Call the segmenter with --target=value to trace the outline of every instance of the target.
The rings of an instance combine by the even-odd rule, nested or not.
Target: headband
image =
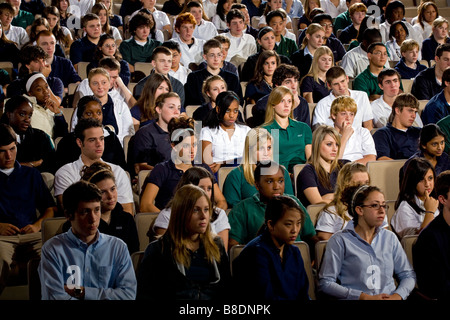
[[[46,80],[45,76],[41,73],[36,73],[29,78],[26,83],[26,91],[29,92],[32,84],[35,83],[33,82],[39,78],[45,79],[43,80],[47,81]]]
[[[112,174],[113,174],[111,170],[107,169],[102,169],[98,171],[93,174],[87,181],[90,182],[91,182],[91,181],[95,175],[96,176],[98,174],[99,174],[103,172],[108,172]]]
[[[351,207],[353,211],[354,209],[354,202],[356,198],[357,195],[361,192],[370,187],[368,186],[370,185],[363,185],[359,187],[355,192],[352,197],[351,203]]]

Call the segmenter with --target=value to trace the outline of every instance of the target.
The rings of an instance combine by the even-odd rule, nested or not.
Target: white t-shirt
[[[392,112],[392,107],[386,103],[383,99],[383,94],[381,97],[371,102],[371,104],[373,115],[373,119],[374,127],[376,128],[380,128],[386,125]],[[415,121],[412,126],[414,126],[422,128],[423,127],[423,123],[419,115],[417,115]]]
[[[162,31],[164,26],[169,25],[170,25],[170,21],[166,13],[155,8],[154,7],[154,12],[153,10],[152,15],[156,25],[156,29],[160,30]],[[138,10],[137,10],[131,14],[130,19],[139,12],[142,8]]]
[[[406,235],[411,235],[417,234],[417,232],[423,222],[425,217],[425,213],[419,214],[405,201],[402,201],[391,219],[391,223],[392,227],[395,231],[401,238]],[[416,196],[414,196],[415,202],[420,208],[424,209],[424,202]],[[434,214],[435,218],[439,213],[439,209],[437,209]]]
[[[369,65],[369,60],[367,56],[367,52],[362,49],[360,45],[359,47],[354,48],[349,51],[343,56],[341,66],[345,71],[348,77],[354,78],[361,73],[366,70]],[[387,59],[385,66],[386,68],[390,68],[389,59]]]
[[[55,192],[55,197],[63,194],[64,191],[71,185],[81,179],[80,171],[81,171],[84,165],[82,161],[80,155],[79,159],[71,163],[66,164],[59,169],[55,174],[54,186]],[[105,162],[110,166],[114,174],[115,178],[115,182],[117,187],[118,193],[118,202],[122,204],[133,203],[133,195],[130,180],[127,174],[121,167],[111,163]],[[104,160],[98,159],[102,161]]]
[[[202,62],[203,60],[203,46],[206,41],[202,39],[199,39],[194,37],[194,42],[190,47],[186,44],[178,37],[173,39],[179,43],[181,51],[181,57],[180,61],[184,66],[188,68],[190,63],[194,62],[194,63],[198,64]]]
[[[169,71],[169,75],[180,81],[183,85],[186,83],[188,74],[192,71],[188,68],[180,64],[178,70],[175,72],[172,70]]]
[[[325,13],[328,13],[333,19],[337,17],[340,14],[348,10],[345,0],[340,0],[339,4],[337,7],[329,0],[320,0],[320,4]]]
[[[219,212],[218,216],[215,221],[211,222],[211,230],[215,235],[222,231],[231,228],[229,223],[228,218],[224,210],[219,208],[215,208]],[[169,224],[171,212],[171,208],[166,208],[161,210],[156,219],[153,227],[153,231],[156,228],[167,229]]]
[[[361,127],[363,122],[373,119],[373,115],[371,105],[366,92],[355,90],[349,90],[350,94],[350,97],[354,99],[357,105],[357,112],[354,119],[353,126],[354,128]],[[321,99],[316,105],[313,117],[312,124],[313,126],[319,123],[322,124],[326,124],[332,127],[335,125],[330,117],[331,104],[336,97],[331,91],[330,94]]]
[[[29,41],[29,37],[25,29],[19,26],[15,26],[11,25],[8,31],[5,31],[5,35],[7,39],[16,43],[17,43],[19,50],[22,46]]]
[[[200,134],[200,141],[210,141],[212,145],[213,163],[221,162],[238,158],[242,158],[245,143],[245,139],[248,132],[251,128],[246,125],[235,124],[235,130],[230,140],[227,132],[219,126],[218,128],[212,129],[208,127],[203,127]]]
[[[374,141],[371,134],[369,130],[363,127],[355,127],[353,133],[350,137],[346,144],[343,156],[342,158],[347,160],[354,161],[361,159],[367,155],[377,155]]]

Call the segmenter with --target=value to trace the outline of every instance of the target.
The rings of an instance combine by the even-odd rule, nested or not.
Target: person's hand
[[[395,293],[391,295],[386,295],[388,296],[382,299],[384,300],[403,300],[401,296],[399,294]]]
[[[425,192],[425,198],[424,203],[425,211],[429,211],[434,213],[438,208],[439,202],[438,200],[430,196],[430,192],[426,191]]]
[[[353,134],[354,130],[351,123],[347,122],[343,122],[342,127],[342,140],[344,140],[348,141],[348,140],[351,136]]]
[[[209,166],[213,173],[215,173],[220,169],[221,165],[222,164],[215,163],[210,164]]]
[[[11,224],[7,223],[0,223],[0,235],[3,236],[12,236],[20,233],[20,229],[17,227]]]
[[[45,107],[56,114],[59,114],[61,112],[60,108],[60,104],[56,101],[50,97],[45,101]]]
[[[365,293],[361,293],[360,298],[360,300],[384,300],[389,298],[389,295],[384,293],[376,295],[370,295]]]
[[[30,224],[20,229],[20,233],[23,234],[28,234],[32,233],[39,232],[40,229],[36,226],[32,224]]]
[[[45,63],[44,67],[40,68],[40,72],[47,78],[51,72],[52,71],[51,66],[51,64],[46,63],[48,62],[43,62]]]
[[[125,88],[125,84],[124,84],[122,79],[119,75],[119,78],[118,76],[114,82],[113,86],[115,89],[119,89],[121,90],[124,86]]]

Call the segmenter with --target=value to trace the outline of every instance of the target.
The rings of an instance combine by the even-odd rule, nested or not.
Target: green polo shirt
[[[281,39],[279,44],[275,46],[275,50],[279,55],[283,55],[289,58],[290,59],[293,53],[297,51],[298,49],[296,42],[291,39],[283,37],[283,35],[281,35]]]
[[[235,240],[240,244],[246,244],[256,237],[259,230],[264,223],[266,204],[260,201],[259,192],[250,198],[241,201],[230,211],[228,218],[230,225],[229,237]],[[297,238],[297,242],[302,240],[316,235],[315,229],[308,213],[305,208],[295,196],[284,194],[295,200],[300,206],[305,213],[305,221]]]
[[[119,50],[122,55],[123,60],[127,61],[129,64],[133,65],[137,62],[151,62],[152,53],[154,49],[163,44],[159,41],[154,40],[150,38],[144,46],[139,44],[135,41],[133,37],[129,39],[122,41],[120,45]]]
[[[280,127],[278,123],[274,120],[271,124],[264,126],[273,136],[273,132],[270,130],[278,130],[279,138],[277,142],[275,138],[275,148],[273,148],[274,152],[278,149],[279,157],[277,162],[275,152],[274,157],[275,161],[282,165],[291,173],[293,173],[293,167],[297,164],[302,164],[306,163],[305,146],[312,144],[312,132],[309,126],[302,122],[291,119],[289,119],[289,124],[286,129]]]
[[[231,171],[227,176],[223,186],[223,194],[227,201],[228,207],[231,208],[241,201],[252,196],[256,193],[259,193],[254,184],[253,186],[245,179],[243,167],[242,166],[238,166]],[[285,184],[285,193],[290,195],[294,195],[292,183],[289,174],[287,170],[285,170],[285,176],[284,174]]]
[[[368,96],[375,95],[381,95],[383,94],[383,90],[379,87],[378,82],[378,77],[371,73],[368,66],[365,70],[354,79],[353,84],[353,90],[357,90],[367,92]],[[400,84],[400,89],[403,90],[403,87],[401,81]]]
[[[445,152],[450,154],[450,116],[447,116],[437,122],[436,124],[444,133],[446,135],[445,140]]]
[[[335,19],[333,23],[333,31],[336,36],[338,30],[342,30],[346,28],[348,26],[352,24],[352,21],[350,17],[349,10],[346,11],[338,15]]]
[[[29,26],[32,25],[35,19],[34,15],[31,13],[27,11],[21,10],[19,10],[18,15],[15,17],[13,19],[11,23],[13,26],[17,26],[21,27],[25,29]]]

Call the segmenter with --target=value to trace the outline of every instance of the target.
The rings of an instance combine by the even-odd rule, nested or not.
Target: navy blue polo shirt
[[[70,48],[70,59],[73,65],[75,65],[82,61],[83,62],[91,62],[93,58],[93,55],[97,46],[97,45],[89,40],[88,40],[87,36],[84,36],[83,38],[75,40],[72,44]]]
[[[119,133],[119,130],[115,116],[114,111],[114,103],[110,95],[108,93],[108,101],[102,106],[103,116],[103,125],[110,125],[114,127],[116,135],[120,134]]]
[[[390,122],[386,126],[379,129],[374,133],[373,137],[377,153],[377,159],[384,156],[394,159],[408,159],[419,150],[419,144],[418,144],[421,128],[415,127],[410,127],[405,131],[394,128]]]
[[[63,83],[66,89],[70,83],[75,83],[82,80],[74,68],[72,62],[68,59],[55,55],[52,62],[51,67],[52,70],[48,77],[58,77]]]
[[[153,121],[148,124],[141,127],[136,133],[134,137],[134,142],[132,152],[132,159],[133,163],[146,163],[153,166],[160,162],[162,162],[170,159],[171,153],[171,147],[169,139],[169,133],[165,131],[154,121]]]
[[[171,199],[173,197],[175,189],[184,172],[176,167],[172,160],[168,160],[157,164],[147,177],[145,180],[142,191],[148,183],[152,183],[158,186],[159,190],[157,195],[155,199],[155,206],[161,210],[164,208]],[[206,169],[212,173],[208,165],[203,163],[199,164],[193,164],[193,166],[198,166],[202,167]]]
[[[9,176],[0,171],[0,223],[9,223],[19,228],[22,228],[30,224],[35,223],[37,219],[36,210],[43,214],[47,208],[56,207],[55,202],[40,173],[37,169],[24,166],[22,166],[16,161],[13,172]]]

